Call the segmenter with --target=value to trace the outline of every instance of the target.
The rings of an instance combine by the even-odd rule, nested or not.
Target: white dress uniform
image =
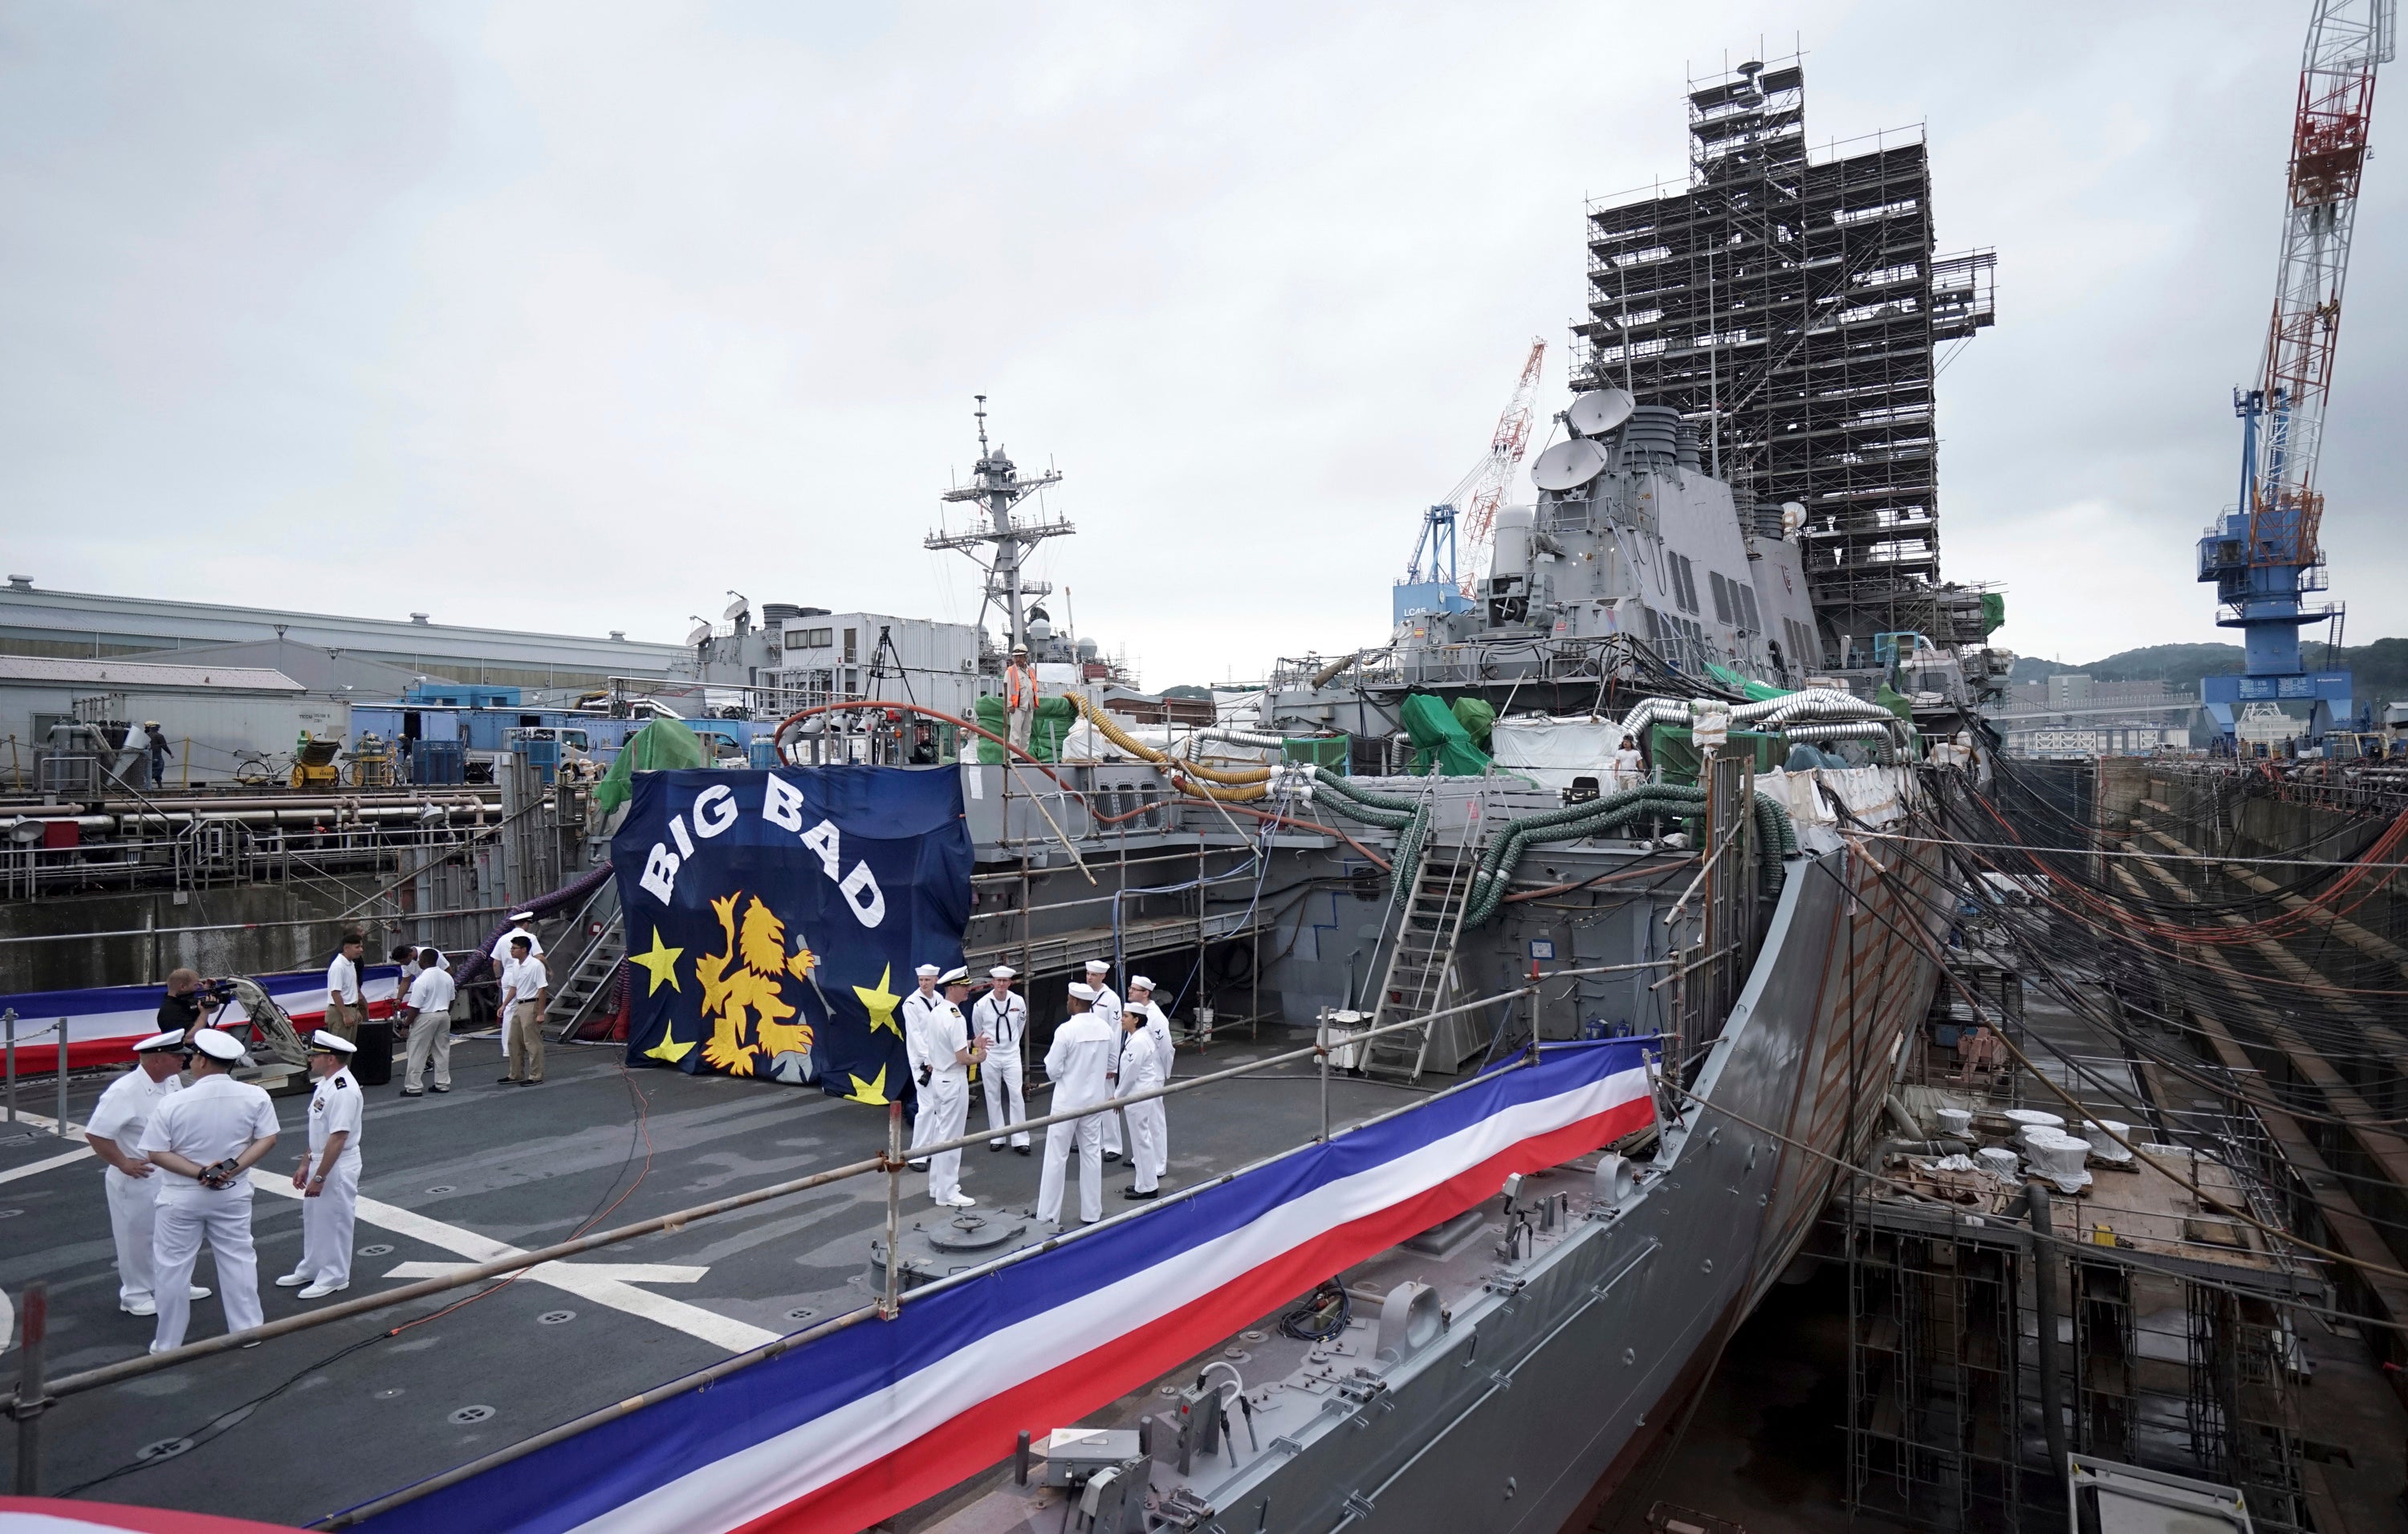
[[[251,1227],[252,1187],[246,1174],[221,1191],[205,1187],[197,1180],[161,1170],[156,1198],[153,1291],[158,1321],[150,1352],[164,1352],[182,1345],[190,1313],[189,1283],[203,1240],[211,1248],[229,1333],[263,1325]],[[222,1074],[201,1078],[157,1105],[140,1142],[143,1153],[170,1152],[205,1168],[239,1154],[254,1140],[277,1135],[280,1125],[266,1092]]]
[[[172,1175],[154,1169],[149,1177],[132,1177],[109,1166],[103,1174],[120,1278],[120,1306],[130,1311],[150,1307],[153,1298],[153,1251],[155,1207],[159,1189]],[[140,1161],[143,1134],[157,1107],[183,1085],[176,1075],[155,1083],[138,1065],[108,1086],[87,1120],[86,1132],[114,1141],[127,1157]]]
[[[1024,1088],[1027,1010],[1025,998],[1015,993],[1006,993],[1000,999],[991,991],[972,1004],[974,1032],[988,1041],[987,1053],[982,1064],[985,1108],[991,1130],[1028,1118]],[[1032,1142],[1025,1129],[1014,1132],[1010,1138],[1010,1145],[1025,1148]],[[999,1135],[991,1143],[998,1146],[1006,1142]]]
[[[1116,1045],[1112,1028],[1091,1011],[1071,1017],[1055,1031],[1044,1063],[1054,1088],[1049,1112],[1069,1111],[1107,1100],[1111,1092],[1108,1073],[1115,1064]],[[1109,1115],[1096,1114],[1048,1125],[1037,1212],[1039,1223],[1060,1223],[1068,1153],[1074,1138],[1080,1153],[1081,1220],[1091,1223],[1102,1217],[1102,1121]]]
[[[933,1068],[928,1039],[928,1025],[932,1013],[946,1005],[942,995],[934,991],[925,994],[916,991],[904,998],[898,1009],[910,1077],[919,1097],[910,1142],[911,1151],[936,1138],[931,1132],[930,1087],[919,1085],[924,1066]]]
[[[958,1007],[940,997],[924,1024],[923,1046],[931,1068],[930,1082],[923,1093],[918,1123],[924,1144],[956,1139],[965,1133],[968,1105],[969,1067],[955,1056],[970,1044],[969,1025]],[[963,1204],[960,1187],[961,1150],[957,1148],[930,1156],[928,1193],[940,1207]]]
[[[1130,1143],[1130,1161],[1134,1170],[1133,1190],[1141,1194],[1154,1190],[1163,1166],[1164,1118],[1162,1099],[1157,1098],[1125,1107]],[[1159,1053],[1146,1027],[1124,1032],[1115,1095],[1124,1097],[1163,1085]]]
[[[1123,1004],[1112,989],[1098,979],[1091,979],[1088,982],[1097,993],[1091,1013],[1104,1022],[1115,1039],[1114,1054],[1107,1071],[1115,1078],[1117,1073],[1117,1045]],[[1119,1154],[1125,1151],[1120,1113],[1116,1111],[1101,1116],[1102,1150]],[[1119,1095],[1116,1091],[1108,1092],[1107,1097]]]
[[[1167,1084],[1171,1079],[1175,1062],[1175,1048],[1168,1017],[1150,997],[1143,1005],[1147,1022],[1142,1033],[1152,1040],[1158,1059],[1158,1072],[1154,1084]],[[1155,1155],[1153,1174],[1156,1179],[1166,1174],[1168,1162],[1167,1099],[1156,1099],[1152,1105],[1156,1128],[1153,1143]],[[1132,1136],[1135,1131],[1134,1110],[1125,1111],[1131,1115]],[[1130,1090],[1124,1084],[1121,1095]]]
[[[347,1067],[317,1082],[308,1111],[308,1174],[314,1175],[327,1142],[335,1133],[348,1131],[348,1139],[318,1196],[302,1199],[304,1233],[302,1258],[294,1272],[315,1285],[336,1288],[348,1286],[362,1161],[363,1095]]]
[[[490,951],[489,955],[496,964],[507,964],[511,958],[510,947],[514,939],[523,937],[528,939],[530,946],[530,956],[540,958],[544,953],[543,945],[531,928],[523,925],[515,925],[498,939]]]

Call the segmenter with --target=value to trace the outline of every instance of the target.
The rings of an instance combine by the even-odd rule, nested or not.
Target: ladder
[[[1469,836],[1448,847],[1433,837],[1424,843],[1369,1024],[1374,1030],[1440,1010],[1455,983],[1454,973],[1457,944],[1477,858],[1474,839]],[[1374,1037],[1368,1041],[1363,1060],[1364,1073],[1412,1082],[1426,1070],[1432,1026],[1428,1022]]]
[[[555,1014],[564,1018],[555,1036],[564,1041],[577,1039],[594,1009],[608,998],[610,979],[624,958],[625,948],[623,914],[614,911],[566,976],[557,982],[552,1007]]]

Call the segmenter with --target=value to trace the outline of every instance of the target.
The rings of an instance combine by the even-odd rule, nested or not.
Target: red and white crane
[[[1463,547],[1460,589],[1466,597],[1472,595],[1484,571],[1496,514],[1505,502],[1514,472],[1525,452],[1534,415],[1546,343],[1542,337],[1534,337],[1517,385],[1493,434],[1489,452],[1443,499],[1458,509]]]

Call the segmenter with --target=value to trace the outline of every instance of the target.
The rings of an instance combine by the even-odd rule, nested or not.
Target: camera
[[[236,984],[232,980],[223,978],[208,978],[203,980],[193,994],[206,1005],[212,1007],[222,1007],[235,1000],[236,996]]]

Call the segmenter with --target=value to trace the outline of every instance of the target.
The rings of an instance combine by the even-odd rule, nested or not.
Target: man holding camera
[[[153,1298],[158,1319],[150,1352],[166,1352],[181,1345],[190,1316],[190,1279],[203,1240],[212,1249],[229,1333],[255,1328],[265,1322],[258,1293],[249,1168],[274,1148],[280,1127],[268,1095],[257,1086],[234,1081],[230,1073],[244,1054],[238,1041],[222,1031],[206,1028],[194,1031],[191,1084],[158,1102],[143,1132],[139,1150],[164,1177],[155,1197]]]
[[[185,1034],[201,1025],[206,999],[203,978],[194,968],[179,968],[170,972],[165,984],[165,992],[157,1012],[156,1023],[159,1031]]]

